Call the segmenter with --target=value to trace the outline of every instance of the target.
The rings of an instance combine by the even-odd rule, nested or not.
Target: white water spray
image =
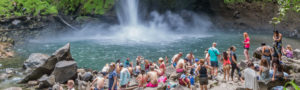
[[[191,37],[194,38],[208,37],[209,35],[204,32],[212,25],[208,17],[204,15],[199,15],[189,11],[183,11],[175,13],[168,11],[162,14],[155,11],[152,11],[148,16],[147,20],[143,20],[140,15],[140,9],[139,4],[139,0],[118,0],[116,11],[118,18],[120,24],[115,25],[99,24],[88,24],[80,31],[73,32],[72,36],[63,34],[61,37],[57,37],[58,39],[42,40],[37,41],[40,42],[47,41],[49,42],[50,40],[55,42],[60,41],[74,41],[91,40],[95,40],[101,43],[110,44],[127,44],[131,43],[135,44],[137,43],[141,44],[166,43],[175,42],[182,39]]]

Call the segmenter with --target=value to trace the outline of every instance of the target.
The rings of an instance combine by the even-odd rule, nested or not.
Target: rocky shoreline
[[[78,90],[90,90],[90,84],[95,77],[103,76],[99,72],[95,70],[78,68],[76,63],[72,57],[70,50],[70,44],[68,43],[54,52],[51,56],[39,53],[32,53],[29,57],[24,63],[22,68],[8,68],[1,71],[4,72],[0,74],[0,82],[18,77],[15,83],[18,82],[21,87],[12,87],[5,90],[11,90],[11,89],[15,90],[30,89],[36,89],[47,90],[51,88],[54,89],[58,85],[64,85],[69,80],[75,80],[75,85]],[[294,80],[297,85],[300,85],[300,50],[294,50],[295,59],[290,59],[283,56],[283,61],[288,68],[284,70],[290,75],[286,81],[271,81],[267,83],[259,82],[259,86],[261,90],[268,90],[275,86],[282,85],[286,83],[287,81]],[[236,81],[238,80],[232,81],[223,81],[222,72],[218,72],[221,74],[217,78],[217,80],[209,80],[208,86],[210,90],[218,90],[222,89],[227,90],[244,90],[244,84],[241,82]],[[176,70],[170,66],[167,66],[165,73],[168,79],[166,83],[159,83],[158,88],[145,88],[145,90],[165,90],[168,84],[173,83],[178,83],[177,79],[179,74],[175,72]],[[138,83],[132,77],[129,87],[125,90],[137,90]],[[172,90],[189,90],[188,88],[177,84],[176,88],[172,88]],[[239,65],[242,69],[246,67],[246,62],[241,61]],[[200,84],[196,83],[192,88],[194,90],[198,89]],[[254,56],[260,52],[260,48],[257,48],[254,54]],[[253,62],[258,65],[258,59],[253,58]],[[107,89],[108,80],[106,80],[105,85]],[[230,85],[230,87],[227,86]]]

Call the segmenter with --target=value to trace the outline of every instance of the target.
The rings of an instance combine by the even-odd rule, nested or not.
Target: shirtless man
[[[189,61],[189,63],[191,66],[194,62],[195,57],[194,56],[192,52],[190,52],[190,53],[186,55],[186,57]]]
[[[177,63],[182,56],[183,54],[184,53],[180,52],[179,53],[173,56],[172,61],[172,65],[175,69],[177,65]]]
[[[178,73],[182,73],[185,69],[186,71],[186,64],[188,60],[189,59],[183,59],[185,60],[181,59],[178,61],[178,63],[176,67],[176,72]]]
[[[107,77],[108,76],[102,76],[104,77],[99,77],[95,78],[95,81],[94,79],[90,87],[92,87],[91,90],[104,90],[104,83]],[[93,86],[95,83],[96,81],[96,87],[93,87]]]
[[[158,73],[154,70],[154,66],[150,66],[150,72],[147,73],[147,78],[151,81],[145,86],[148,87],[157,87],[158,85]]]

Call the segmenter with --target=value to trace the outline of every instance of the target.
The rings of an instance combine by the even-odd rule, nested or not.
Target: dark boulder
[[[91,72],[87,72],[83,74],[82,79],[82,80],[87,82],[90,81],[90,83],[93,79],[93,76]]]
[[[52,75],[48,77],[47,75],[43,75],[38,81],[39,81],[38,89],[41,89],[50,87],[54,85],[55,81],[55,76]]]
[[[58,62],[55,66],[55,68],[52,74],[53,75],[55,76],[55,81],[60,83],[64,83],[71,79],[74,80],[77,78],[77,63],[74,61],[62,61]]]
[[[41,76],[45,74],[50,75],[54,69],[57,62],[64,60],[71,61],[73,61],[73,59],[70,52],[70,45],[69,43],[67,44],[61,48],[57,50],[56,51],[55,53],[46,60],[44,64],[39,67],[35,69],[30,73],[26,76],[25,77],[20,83],[27,83],[28,81],[35,80],[39,79]]]
[[[24,62],[23,67],[25,69],[31,69],[39,67],[44,64],[44,62],[50,57],[48,55],[39,53],[32,53],[26,61]]]

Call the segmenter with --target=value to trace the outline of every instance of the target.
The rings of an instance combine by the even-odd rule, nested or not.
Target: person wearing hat
[[[161,76],[163,76],[165,72],[166,68],[164,61],[164,60],[161,56],[158,61],[159,67],[159,69],[157,69],[158,74]]]
[[[186,71],[186,64],[188,61],[188,59],[186,57],[184,60],[182,59],[179,60],[176,67],[176,72],[178,73],[182,73],[185,69]]]
[[[123,65],[121,62],[120,67],[121,70],[120,75],[120,81],[119,79],[120,83],[119,81],[120,85],[120,89],[123,90],[126,88],[129,83],[130,79],[130,73],[128,69],[123,67]]]

